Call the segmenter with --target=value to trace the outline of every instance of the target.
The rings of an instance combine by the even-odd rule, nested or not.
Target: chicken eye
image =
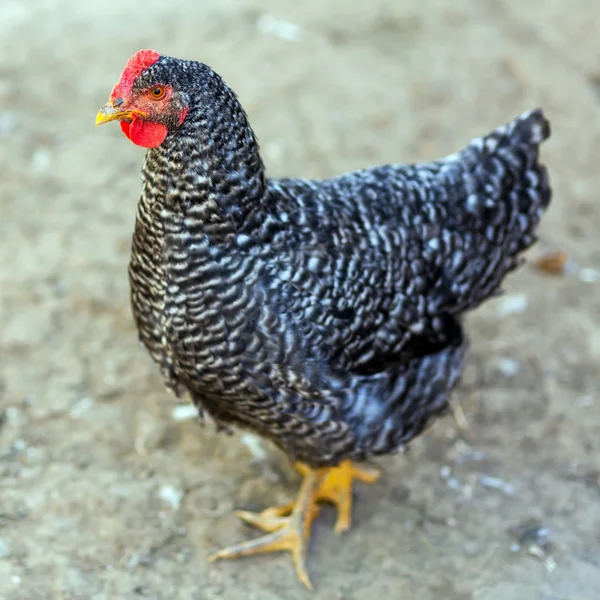
[[[151,97],[155,100],[160,100],[165,97],[166,91],[166,90],[164,86],[155,86],[150,92]]]

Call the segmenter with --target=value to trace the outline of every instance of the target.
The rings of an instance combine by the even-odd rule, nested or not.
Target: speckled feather
[[[245,426],[277,442],[291,457],[316,467],[398,451],[448,407],[448,398],[463,369],[466,346],[460,316],[497,292],[505,275],[520,264],[520,254],[535,241],[535,230],[551,196],[545,168],[538,163],[538,144],[549,136],[549,124],[540,111],[533,111],[471,143],[463,151],[434,163],[411,166],[389,165],[353,172],[329,180],[267,179],[253,131],[238,100],[217,74],[204,64],[161,56],[133,85],[138,91],[157,83],[172,85],[176,100],[190,108],[183,125],[172,123],[164,144],[147,152],[130,265],[133,310],[141,339],[162,370],[169,387],[178,393],[189,392],[197,406],[211,414],[218,424]]]

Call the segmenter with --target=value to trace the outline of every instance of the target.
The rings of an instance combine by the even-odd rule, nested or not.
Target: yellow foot
[[[213,554],[208,560],[228,559],[278,551],[289,551],[292,555],[297,577],[308,589],[313,589],[305,566],[306,550],[310,537],[312,524],[319,511],[318,502],[330,502],[336,506],[338,513],[335,532],[340,533],[349,529],[351,521],[352,491],[354,479],[373,484],[380,475],[379,470],[357,467],[349,461],[345,461],[337,467],[314,470],[302,464],[295,465],[303,476],[301,488],[295,501],[283,506],[266,509],[260,513],[245,511],[236,511],[237,516],[246,522],[266,532],[265,536],[228,547]]]
[[[316,502],[329,502],[336,507],[338,514],[334,530],[336,534],[340,534],[348,530],[351,525],[352,496],[354,479],[372,485],[380,476],[380,470],[360,467],[348,460],[335,467],[325,469],[325,474],[320,483],[316,493]],[[304,475],[308,470],[306,466],[299,464],[295,467]]]
[[[279,551],[290,551],[298,579],[309,589],[313,589],[305,566],[306,548],[309,540],[312,523],[319,511],[315,496],[319,481],[323,476],[322,471],[308,471],[295,501],[286,505],[267,509],[259,513],[255,513],[247,511],[236,511],[237,516],[248,523],[253,525],[269,534],[259,538],[233,545],[217,552],[209,557],[210,562],[220,559],[229,559],[263,553],[267,553]]]

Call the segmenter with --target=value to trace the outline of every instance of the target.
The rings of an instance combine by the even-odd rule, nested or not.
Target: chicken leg
[[[305,565],[307,547],[310,537],[312,524],[319,511],[318,502],[330,502],[337,508],[338,516],[334,530],[338,534],[349,529],[351,522],[352,492],[354,479],[373,484],[378,478],[380,473],[374,469],[361,468],[348,461],[344,461],[339,466],[314,470],[300,463],[295,466],[304,477],[299,492],[294,501],[282,506],[269,508],[259,513],[244,511],[236,511],[237,516],[246,522],[266,532],[265,536],[230,546],[211,555],[209,560],[228,559],[278,551],[291,551],[293,561],[298,579],[309,589],[313,589]]]

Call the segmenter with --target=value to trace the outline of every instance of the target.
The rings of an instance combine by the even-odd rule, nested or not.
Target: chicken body
[[[267,179],[253,132],[234,93],[206,65],[162,57],[143,77],[159,80],[186,75],[195,100],[184,123],[146,156],[130,269],[133,311],[143,342],[162,369],[171,389],[188,391],[198,407],[209,412],[218,423],[246,426],[275,441],[292,457],[313,466],[335,465],[344,459],[361,459],[398,450],[447,407],[448,397],[464,366],[465,343],[459,316],[497,292],[506,273],[519,264],[519,254],[535,240],[534,232],[550,196],[545,170],[538,162],[538,145],[549,133],[548,123],[539,111],[530,112],[442,161],[414,166],[389,165],[358,171],[327,180]]]
[[[535,241],[535,231],[551,196],[545,168],[538,161],[538,145],[549,136],[549,124],[540,110],[529,112],[440,161],[412,166],[388,165],[352,172],[329,180],[267,179],[255,137],[237,97],[208,65],[152,54],[131,61],[97,122],[122,118],[122,130],[135,142],[152,147],[146,155],[129,271],[133,311],[141,339],[176,393],[188,392],[199,409],[209,412],[219,425],[247,427],[275,442],[292,458],[321,471],[306,489],[302,510],[312,518],[312,503],[320,498],[335,501],[322,468],[399,450],[448,407],[448,398],[463,370],[466,348],[460,316],[498,292],[505,275],[520,263],[520,254]],[[267,531],[279,530],[283,508],[273,526],[272,516],[246,518]],[[296,562],[300,578],[309,586],[300,558]],[[153,110],[152,96],[160,97],[160,110]],[[303,521],[294,521],[297,531],[307,531]],[[237,548],[229,557],[251,552]]]

